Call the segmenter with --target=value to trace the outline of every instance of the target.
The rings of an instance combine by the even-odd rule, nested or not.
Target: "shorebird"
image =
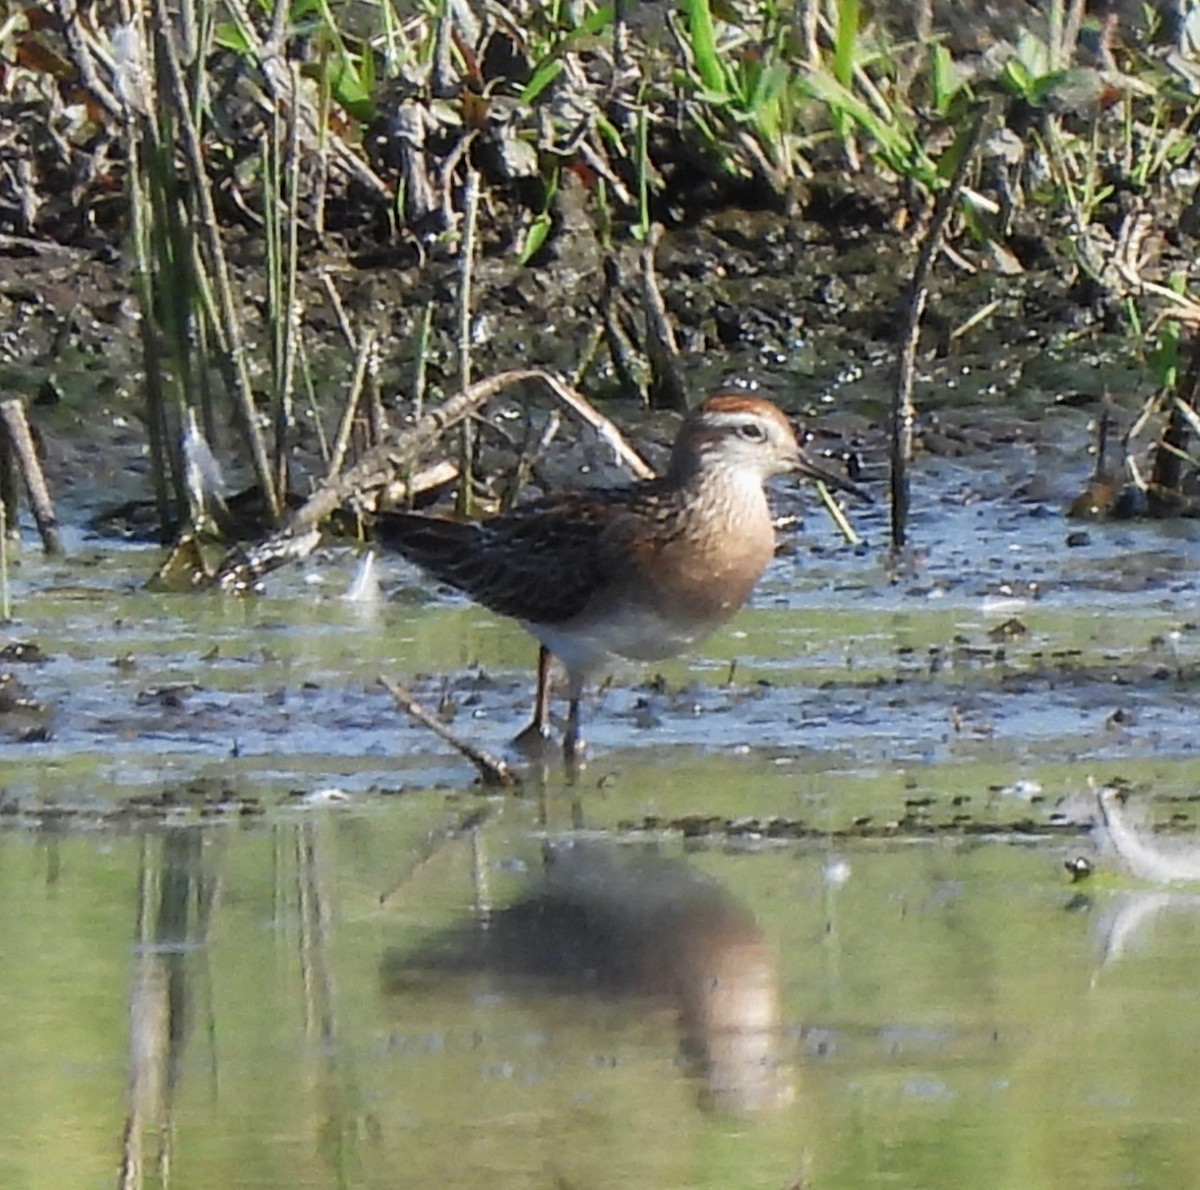
[[[650,662],[679,654],[724,624],[745,602],[774,553],[777,539],[763,483],[774,476],[793,471],[861,495],[855,486],[818,466],[803,452],[786,417],[772,401],[742,392],[721,392],[709,397],[682,420],[665,476],[620,487],[567,491],[551,494],[484,521],[464,521],[413,513],[382,513],[375,522],[376,539],[492,611],[518,620],[540,643],[534,718],[518,742],[548,738],[551,658],[556,656],[567,670],[569,709],[563,748],[569,760],[581,755],[580,703],[587,680],[617,657]]]

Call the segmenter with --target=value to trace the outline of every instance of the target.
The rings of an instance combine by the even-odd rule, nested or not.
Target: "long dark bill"
[[[805,451],[800,450],[797,455],[794,471],[808,478],[821,481],[831,488],[845,492],[868,504],[874,504],[874,498],[865,490],[837,473],[814,462]]]

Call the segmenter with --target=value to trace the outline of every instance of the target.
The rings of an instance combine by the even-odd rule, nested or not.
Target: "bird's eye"
[[[738,435],[749,442],[761,442],[765,440],[767,435],[766,431],[762,425],[756,422],[745,422],[738,426]]]

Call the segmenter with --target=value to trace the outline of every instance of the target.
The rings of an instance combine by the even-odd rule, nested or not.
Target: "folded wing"
[[[374,521],[377,540],[496,613],[532,623],[560,624],[583,612],[595,592],[613,580],[611,555],[602,538],[613,529],[614,503],[625,504],[621,492],[605,491],[603,495],[573,492],[547,497],[479,523],[411,513],[383,513]]]

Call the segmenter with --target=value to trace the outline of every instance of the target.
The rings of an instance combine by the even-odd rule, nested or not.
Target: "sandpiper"
[[[546,739],[549,731],[550,656],[557,657],[567,670],[569,709],[563,748],[569,760],[581,755],[580,702],[587,680],[617,657],[649,662],[679,654],[726,622],[743,605],[774,553],[777,539],[763,484],[773,476],[793,471],[857,493],[855,486],[816,465],[803,452],[785,415],[769,400],[743,392],[719,392],[686,415],[675,441],[666,475],[621,487],[557,492],[478,523],[412,513],[381,513],[374,526],[378,540],[491,610],[518,620],[540,643],[534,718],[518,740]]]

